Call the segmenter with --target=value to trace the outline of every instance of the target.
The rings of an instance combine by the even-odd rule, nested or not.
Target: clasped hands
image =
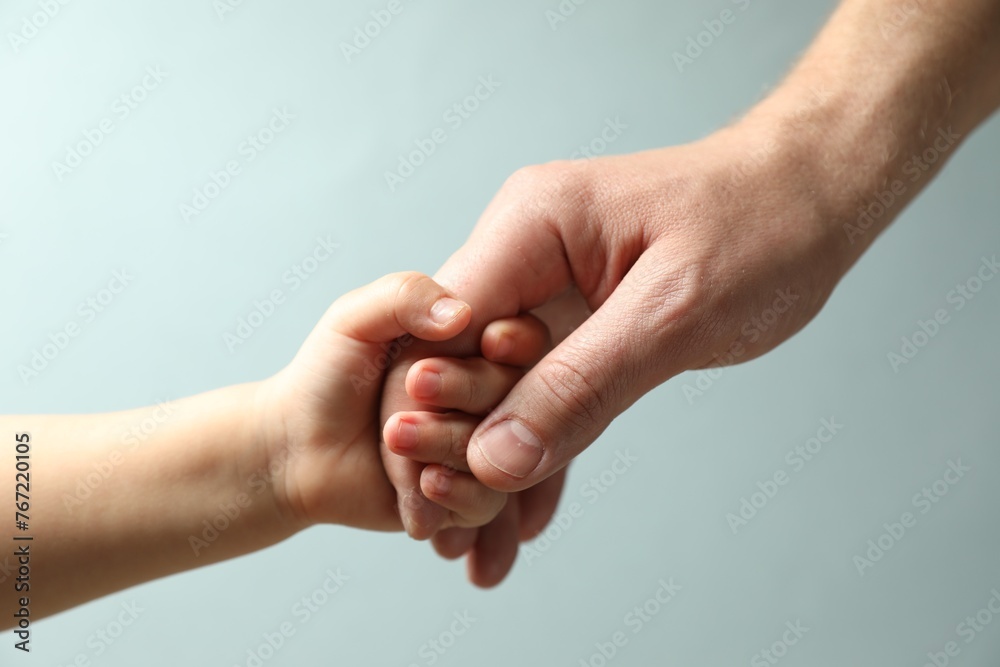
[[[439,552],[453,559],[471,550],[480,555],[469,570],[474,581],[485,586],[499,582],[511,566],[495,567],[498,535],[501,548],[511,549],[507,526],[521,528],[507,494],[487,488],[471,474],[465,450],[476,427],[552,344],[547,327],[530,313],[494,320],[478,330],[472,355],[435,356],[433,343],[452,340],[471,326],[472,309],[428,277],[417,273],[400,273],[384,277],[335,301],[287,368],[257,386],[255,408],[260,435],[256,468],[274,471],[269,480],[282,522],[293,532],[318,523],[333,523],[375,530],[407,530],[417,538],[432,537]],[[382,464],[409,463],[417,486],[393,488]],[[392,411],[385,400],[403,396],[414,402],[411,410]],[[543,527],[548,515],[524,525],[525,537]]]

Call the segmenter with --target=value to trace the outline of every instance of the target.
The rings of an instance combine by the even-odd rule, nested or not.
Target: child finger
[[[380,343],[408,334],[424,340],[437,341],[450,339],[463,330],[472,318],[469,305],[454,298],[441,286],[427,276],[416,272],[402,272],[385,276],[338,299],[327,312],[323,319],[332,330],[360,341]]]
[[[440,464],[466,473],[470,472],[466,456],[467,446],[472,434],[481,420],[477,417],[460,413],[403,412],[391,415],[383,430],[383,439],[393,453],[416,462]]]
[[[422,493],[430,500],[451,511],[449,522],[454,526],[467,528],[478,527],[490,522],[500,513],[507,501],[508,494],[493,490],[483,485],[473,475],[438,465],[432,464],[425,467],[421,475],[420,486]]]
[[[487,361],[479,357],[467,359],[441,358],[424,359],[412,365],[407,373],[405,384],[407,394],[415,400],[438,407],[479,415],[488,414],[504,398],[523,375],[522,369]]]
[[[552,348],[552,338],[548,328],[540,319],[530,314],[524,314],[519,316],[493,321],[485,328],[481,338],[481,349],[484,357],[490,361],[521,367],[533,366]]]

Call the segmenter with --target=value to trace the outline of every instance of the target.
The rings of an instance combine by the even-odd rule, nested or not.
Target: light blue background
[[[0,274],[4,319],[0,334],[0,407],[5,413],[112,411],[266,376],[286,363],[328,304],[340,294],[388,272],[412,268],[432,273],[463,241],[502,180],[520,166],[570,156],[616,117],[629,127],[610,150],[619,153],[693,140],[730,121],[772,87],[822,24],[834,3],[811,0],[664,3],[647,0],[589,0],[554,31],[544,13],[558,2],[403,2],[404,10],[349,64],[339,47],[386,2],[247,1],[221,19],[210,0],[145,3],[70,2],[16,54],[6,36],[39,8],[35,1],[9,0],[0,10],[0,91]],[[850,273],[816,322],[766,358],[726,371],[692,406],[682,389],[699,378],[692,373],[659,387],[619,420],[572,468],[564,503],[583,502],[584,513],[530,564],[523,558],[499,590],[480,592],[465,582],[463,565],[440,561],[424,543],[331,527],[315,528],[269,551],[129,590],[37,624],[31,658],[16,655],[6,634],[0,646],[3,664],[64,665],[83,653],[100,666],[246,665],[247,652],[284,621],[296,623],[297,633],[266,665],[427,665],[420,647],[449,628],[453,614],[468,610],[476,621],[436,665],[578,665],[620,629],[629,635],[611,665],[746,665],[797,620],[810,629],[781,665],[918,665],[952,639],[962,646],[954,665],[986,665],[1000,652],[1000,618],[967,645],[955,634],[957,624],[983,607],[1000,581],[1000,461],[997,400],[1000,281],[988,284],[911,363],[894,373],[885,357],[989,257],[1000,250],[1000,122],[994,120],[969,140],[944,173]],[[222,340],[225,333],[327,234],[341,247],[247,343],[231,354]],[[488,74],[503,85],[411,178],[391,194],[382,175]],[[286,108],[297,117],[204,213],[187,225],[177,210],[268,121],[274,108]],[[852,560],[958,457],[973,469],[861,578]],[[846,426],[737,536],[725,520],[768,477],[831,416]],[[136,278],[38,377],[25,384],[16,371],[123,267]],[[51,165],[111,112],[112,101],[141,82],[148,66],[160,66],[169,76],[71,173],[60,182]],[[671,57],[726,7],[738,18],[681,74]],[[329,567],[351,579],[314,618],[300,626],[291,606],[321,584]],[[638,635],[625,625],[625,614],[671,578],[684,588]],[[87,639],[133,599],[146,611],[100,658]],[[638,463],[592,505],[580,487],[627,449]]]

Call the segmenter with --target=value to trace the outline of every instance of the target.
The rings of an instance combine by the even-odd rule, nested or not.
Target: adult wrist
[[[801,195],[812,199],[826,248],[835,259],[840,275],[846,272],[878,236],[931,181],[968,132],[969,116],[949,104],[948,93],[933,86],[918,90],[905,88],[913,82],[889,78],[874,87],[836,86],[814,77],[793,76],[773,95],[749,112],[735,127],[745,133],[757,135],[757,143],[766,146],[787,173],[793,173]],[[922,99],[915,113],[913,95]]]

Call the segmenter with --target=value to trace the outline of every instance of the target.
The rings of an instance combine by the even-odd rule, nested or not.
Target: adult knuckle
[[[576,429],[585,429],[598,422],[605,411],[607,404],[607,399],[602,390],[603,383],[596,381],[597,371],[578,360],[556,359],[547,371],[541,374],[541,379],[555,403],[556,418],[563,420]]]

